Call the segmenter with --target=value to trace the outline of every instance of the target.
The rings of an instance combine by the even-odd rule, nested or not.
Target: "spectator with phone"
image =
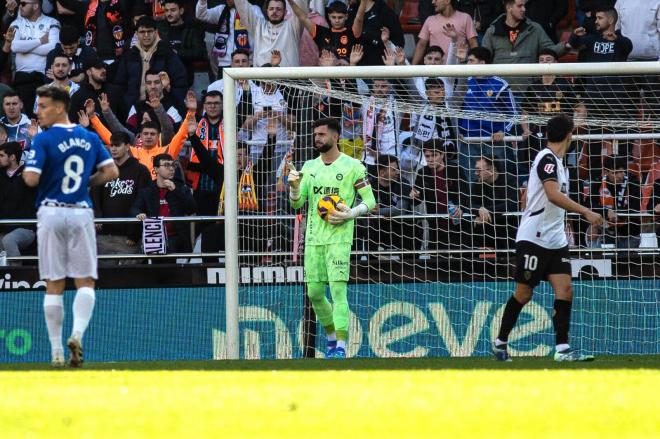
[[[289,113],[289,106],[283,91],[271,82],[257,82],[255,87],[251,88],[251,103],[252,108],[251,115],[244,120],[239,136],[243,140],[249,139],[251,141],[250,156],[253,162],[257,161],[267,140],[267,127],[270,119],[274,119],[277,124],[277,139],[279,143],[275,151],[275,156],[281,160],[288,151],[290,147],[282,142],[288,139],[287,130],[291,128],[293,120]]]

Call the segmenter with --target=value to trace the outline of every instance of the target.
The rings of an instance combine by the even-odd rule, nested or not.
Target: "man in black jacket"
[[[10,142],[0,145],[0,219],[32,219],[36,217],[35,199],[37,189],[28,187],[24,182],[22,176],[24,165],[20,164],[22,149],[19,142]],[[34,226],[24,225],[2,225],[0,229],[2,233],[2,248],[9,257],[18,256],[35,241],[36,234]]]
[[[158,23],[160,37],[169,42],[171,48],[177,54],[184,64],[187,72],[188,87],[192,87],[194,80],[194,74],[195,62],[208,60],[208,54],[204,40],[205,36],[203,27],[190,16],[184,13],[184,0],[167,0],[162,2],[166,19]]]
[[[184,184],[174,182],[175,162],[169,154],[158,154],[153,159],[154,169],[157,178],[139,192],[138,197],[132,207],[130,213],[142,221],[148,217],[178,217],[192,215],[196,212],[196,205],[189,187]],[[192,248],[189,232],[188,224],[183,222],[167,222],[165,226],[167,239],[167,253],[178,253],[191,252]]]
[[[46,65],[46,78],[53,79],[51,67],[56,56],[60,55],[64,55],[69,58],[71,65],[70,79],[76,83],[81,83],[85,78],[85,66],[92,65],[97,56],[95,51],[91,47],[84,45],[80,46],[80,36],[76,27],[64,26],[60,33],[60,41],[53,50],[48,53]]]
[[[165,86],[165,90],[172,94],[175,106],[182,106],[188,87],[187,72],[182,62],[166,41],[162,41],[157,34],[154,20],[149,17],[141,17],[136,24],[137,43],[119,59],[114,82],[124,90],[124,103],[126,108],[130,108],[138,102],[147,98],[145,80],[145,73],[149,70],[167,72],[171,83]]]
[[[96,218],[125,218],[131,216],[131,207],[137,199],[140,191],[151,183],[151,175],[148,169],[130,154],[130,139],[126,133],[121,132],[111,135],[109,150],[112,157],[119,170],[119,176],[103,186],[94,187],[91,192]],[[99,254],[136,254],[139,250],[138,244],[141,235],[139,226],[133,223],[119,224],[109,224],[96,224]]]
[[[427,165],[420,170],[411,193],[411,197],[425,204],[427,215],[439,215],[448,214],[450,218],[429,218],[429,249],[444,249],[452,247],[468,246],[469,233],[461,234],[462,229],[468,226],[467,221],[461,221],[463,212],[469,208],[469,186],[467,178],[454,160],[448,160],[448,154],[454,151],[447,151],[447,144],[444,139],[437,138],[426,141],[423,145],[423,150]]]
[[[382,250],[415,249],[416,246],[413,223],[410,219],[397,219],[396,217],[402,215],[409,215],[413,213],[413,206],[419,204],[419,200],[412,197],[413,193],[411,186],[401,179],[399,161],[395,155],[379,155],[376,167],[376,175],[370,177],[372,189],[378,205],[373,212],[386,218],[370,219],[358,223],[358,240],[364,249],[373,250]],[[394,260],[400,260],[396,254],[385,255],[383,259]]]
[[[121,88],[113,84],[107,82],[107,66],[100,58],[97,57],[87,60],[83,67],[87,79],[80,84],[80,89],[72,95],[69,113],[69,119],[74,123],[78,123],[78,112],[84,108],[84,103],[89,99],[93,100],[95,104],[95,111],[105,126],[109,123],[105,120],[99,99],[104,92],[107,95],[110,107],[113,113],[121,120],[125,120],[126,112],[122,100],[122,92]]]
[[[475,217],[473,222],[475,246],[499,249],[510,249],[514,247],[515,229],[517,225],[517,220],[515,216],[505,216],[506,213],[514,213],[518,211],[518,199],[516,187],[501,170],[501,164],[483,155],[475,164],[475,170],[477,181],[472,185],[470,197],[471,212]]]

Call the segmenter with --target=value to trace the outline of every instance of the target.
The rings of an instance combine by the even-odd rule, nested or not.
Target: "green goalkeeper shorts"
[[[304,256],[304,278],[305,282],[330,282],[339,281],[348,282],[350,272],[349,266],[350,259],[351,243],[337,243],[339,244],[315,245],[306,245]]]

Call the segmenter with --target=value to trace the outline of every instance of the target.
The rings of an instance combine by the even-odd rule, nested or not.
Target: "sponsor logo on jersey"
[[[546,164],[544,167],[544,171],[549,174],[553,172],[555,168],[555,165],[553,164]]]
[[[330,195],[339,195],[339,188],[335,187],[314,186],[313,189],[313,194]]]
[[[339,181],[343,180],[343,174],[339,173],[336,175],[336,179]]]

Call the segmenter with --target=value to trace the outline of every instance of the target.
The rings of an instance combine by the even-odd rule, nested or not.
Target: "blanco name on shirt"
[[[91,144],[87,141],[83,139],[77,138],[72,138],[63,142],[58,145],[58,149],[62,152],[64,152],[73,147],[78,147],[82,148],[88,152],[91,148]]]

